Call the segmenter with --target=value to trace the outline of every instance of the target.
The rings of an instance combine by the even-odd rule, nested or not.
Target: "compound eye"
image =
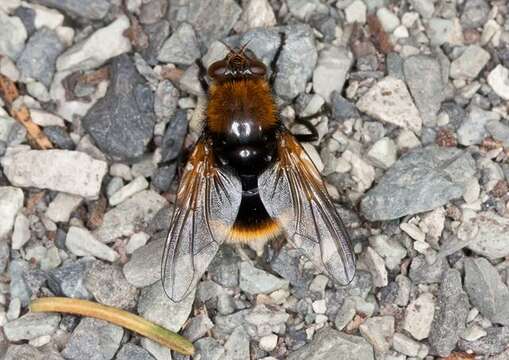
[[[214,79],[219,79],[224,78],[227,70],[226,62],[223,60],[213,63],[208,69],[208,76]]]
[[[262,76],[264,76],[266,73],[266,67],[262,62],[258,61],[252,61],[250,65],[250,70],[253,75]]]

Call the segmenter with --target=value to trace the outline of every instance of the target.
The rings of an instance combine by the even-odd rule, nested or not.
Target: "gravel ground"
[[[98,320],[55,314],[31,314],[27,307],[31,299],[55,295],[87,299],[133,311],[192,339],[197,350],[196,359],[385,359],[509,359],[509,8],[506,0],[87,0],[0,0],[0,73],[17,82],[22,94],[15,106],[26,105],[55,148],[39,151],[0,100],[0,356],[4,359],[168,360],[184,358],[123,329]],[[159,279],[160,259],[182,159],[197,139],[206,101],[198,84],[195,59],[201,58],[206,65],[224,56],[226,49],[219,39],[232,46],[245,43],[268,64],[279,45],[279,32],[286,32],[288,40],[279,60],[275,88],[282,119],[295,133],[304,130],[293,123],[294,117],[318,114],[314,120],[321,140],[305,146],[323,175],[352,236],[358,260],[357,276],[349,286],[338,288],[289,246],[247,263],[231,247],[223,247],[194,293],[182,303],[173,303],[164,295]]]

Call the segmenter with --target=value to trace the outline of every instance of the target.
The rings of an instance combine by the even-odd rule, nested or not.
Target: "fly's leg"
[[[198,67],[198,79],[205,94],[207,94],[208,93],[209,85],[207,81],[206,82],[207,70],[199,57],[195,62]]]
[[[306,128],[311,133],[307,134],[294,134],[294,137],[300,142],[312,142],[317,141],[319,137],[318,134],[316,127],[309,121],[321,114],[320,113],[309,116],[303,117],[296,117],[295,122],[302,125],[306,127]]]
[[[274,84],[277,74],[278,70],[277,63],[281,55],[283,49],[286,43],[286,39],[287,37],[285,33],[281,32],[280,34],[279,32],[280,39],[280,43],[275,55],[270,64],[271,72],[270,78],[269,79],[269,83],[272,88],[273,88]]]

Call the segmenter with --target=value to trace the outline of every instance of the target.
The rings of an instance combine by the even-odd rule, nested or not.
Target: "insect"
[[[266,241],[285,233],[288,241],[339,284],[346,285],[353,279],[355,272],[355,260],[346,230],[328,194],[318,171],[299,143],[305,136],[293,135],[285,128],[278,117],[271,89],[277,69],[277,63],[285,38],[282,34],[281,44],[271,65],[273,75],[267,76],[267,68],[245,45],[238,49],[231,49],[225,58],[212,64],[207,71],[212,81],[208,93],[209,98],[203,131],[184,169],[177,194],[175,207],[163,255],[162,270],[163,287],[171,300],[180,302],[192,291],[214,257],[222,243],[247,243],[253,241]]]

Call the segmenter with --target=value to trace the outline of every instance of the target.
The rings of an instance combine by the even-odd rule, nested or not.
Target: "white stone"
[[[250,0],[244,10],[241,16],[241,20],[244,24],[242,30],[245,31],[258,27],[267,27],[274,26],[277,21],[274,12],[270,3],[266,0]]]
[[[133,178],[130,167],[128,165],[120,163],[116,163],[112,165],[111,166],[109,172],[110,175],[112,176],[121,178],[126,181],[131,181]]]
[[[409,38],[409,33],[407,28],[405,26],[401,25],[400,24],[393,32],[393,36],[397,39]]]
[[[398,17],[392,12],[388,9],[384,7],[382,7],[377,10],[376,14],[383,28],[386,32],[390,33],[396,29],[399,26],[400,22]]]
[[[419,147],[421,144],[419,138],[411,131],[406,129],[402,129],[398,135],[396,139],[396,144],[398,145],[398,149],[401,150],[405,151],[412,148]]]
[[[387,268],[391,270],[396,270],[401,265],[401,260],[407,256],[407,250],[400,244],[398,240],[391,238],[384,234],[380,234],[369,237],[369,244],[376,252],[378,254],[384,258],[385,262]]]
[[[469,45],[460,56],[451,63],[450,72],[450,77],[454,79],[472,79],[476,78],[481,71],[486,65],[490,58],[490,54],[485,50],[481,47],[477,45]]]
[[[428,23],[427,29],[430,40],[430,44],[434,46],[439,46],[445,43],[448,43],[452,45],[461,45],[464,43],[464,39],[461,24],[459,18],[449,19],[435,18],[431,18]]]
[[[323,314],[325,313],[327,309],[326,302],[324,299],[320,299],[313,302],[312,305],[313,311],[317,314]]]
[[[59,26],[61,27],[56,28],[55,32],[60,40],[66,47],[70,47],[73,43],[74,38],[75,34],[75,30],[73,28],[64,26]]]
[[[46,215],[48,218],[56,223],[61,222],[68,222],[71,214],[81,203],[84,200],[79,196],[60,192],[49,205],[46,211]]]
[[[278,340],[278,336],[274,334],[273,334],[262,337],[259,342],[259,344],[260,348],[264,351],[269,352],[273,351],[276,348]]]
[[[509,69],[500,64],[491,71],[487,78],[488,83],[496,94],[505,100],[509,100]]]
[[[14,225],[14,229],[12,237],[12,241],[11,245],[12,249],[17,250],[21,249],[30,239],[30,235],[29,222],[28,218],[20,212],[16,217]]]
[[[36,29],[41,29],[42,27],[46,27],[53,30],[62,25],[64,21],[64,15],[57,11],[40,5],[34,4],[25,4],[31,8],[35,11],[34,25]]]
[[[146,244],[150,237],[151,236],[143,232],[133,234],[130,238],[129,241],[126,246],[126,252],[131,255],[134,251],[143,246]]]
[[[494,19],[490,19],[485,23],[481,37],[480,45],[484,46],[489,43],[492,39],[496,39],[497,35],[498,37],[502,30],[502,29],[500,25]]]
[[[131,25],[127,16],[123,15],[107,26],[96,31],[85,40],[75,45],[62,54],[57,60],[57,71],[80,70],[87,70],[95,68],[103,64],[110,59],[127,52],[131,50],[131,43],[124,33]]]
[[[429,18],[433,15],[434,11],[434,5],[432,0],[410,0],[410,2],[413,8],[424,18]]]
[[[1,162],[6,176],[13,185],[23,187],[32,187],[70,193],[88,198],[97,198],[100,191],[102,180],[107,170],[107,165],[105,162],[93,159],[86,154],[77,151],[59,150],[31,150],[19,152],[11,155],[6,155]]]
[[[400,226],[401,230],[403,231],[413,239],[420,242],[424,242],[425,240],[425,236],[424,232],[415,225],[411,223],[402,223]]]
[[[468,341],[474,341],[479,339],[487,335],[487,332],[479,325],[474,323],[466,328],[460,336],[462,338]]]
[[[472,178],[467,181],[465,185],[465,189],[463,195],[463,199],[464,199],[466,203],[472,203],[476,201],[479,197],[480,193],[480,186],[478,181],[477,178]]]
[[[17,213],[23,207],[24,195],[21,189],[9,186],[0,187],[0,241],[10,232],[13,227]]]
[[[351,172],[352,177],[357,184],[357,190],[362,193],[370,188],[375,178],[375,170],[373,166],[369,164],[356,154],[349,150],[347,150],[342,154],[342,158],[350,163],[352,167]]]
[[[21,0],[4,0],[0,1],[0,10],[6,13],[10,13],[20,6],[21,4]]]
[[[388,275],[383,258],[370,247],[367,248],[363,255],[363,261],[373,278],[373,283],[375,287],[383,287],[387,286],[388,282]]]
[[[417,356],[420,350],[421,344],[410,338],[400,333],[395,333],[393,339],[393,349],[405,355],[413,357]]]
[[[10,80],[14,81],[18,81],[20,77],[20,73],[15,64],[9,57],[4,56],[0,58],[0,74],[2,74],[9,78]]]
[[[366,16],[367,8],[363,1],[361,0],[356,0],[348,6],[345,10],[345,14],[347,23],[352,23],[356,22],[362,24],[366,23]]]
[[[406,310],[403,328],[407,331],[417,340],[422,340],[428,337],[433,319],[435,308],[435,299],[431,293],[424,293],[409,304]]]
[[[120,256],[112,249],[98,240],[86,229],[73,226],[68,231],[65,244],[67,248],[74,254],[78,256],[86,256],[91,255],[97,258],[112,262],[116,261]]]
[[[41,102],[47,102],[51,100],[50,97],[48,90],[45,85],[40,82],[36,81],[29,81],[31,82],[27,82],[27,90],[29,95]]]
[[[369,318],[364,322],[360,325],[359,329],[362,336],[372,344],[377,353],[384,353],[388,352],[391,346],[392,339],[395,329],[395,320],[393,316],[381,316]]]
[[[341,92],[345,82],[347,74],[353,62],[353,55],[347,48],[343,47],[328,46],[321,50],[319,54],[317,65],[313,73],[313,87],[316,93],[321,96],[327,101],[329,101],[331,93],[335,91]]]
[[[50,126],[56,126],[65,127],[65,123],[63,119],[60,117],[54,114],[38,109],[30,109],[30,112],[32,120],[37,124],[43,127]]]
[[[16,60],[24,48],[25,42],[27,38],[27,32],[22,22],[18,17],[12,16],[8,16],[5,12],[0,9],[0,34],[4,34],[0,38],[0,54],[8,56],[12,60]]]
[[[367,157],[374,165],[383,169],[388,169],[397,159],[397,149],[396,145],[393,140],[387,137],[384,137],[377,141],[370,149],[367,154]]]
[[[117,205],[124,201],[128,198],[139,192],[148,188],[149,184],[143,176],[139,176],[128,184],[124,186],[116,192],[109,198],[109,202],[111,206]]]
[[[357,103],[357,107],[362,111],[375,118],[381,121],[387,122],[418,133],[421,131],[422,124],[422,120],[409,92],[405,84],[402,80],[389,76],[387,76],[369,89],[367,93],[363,95]]]

